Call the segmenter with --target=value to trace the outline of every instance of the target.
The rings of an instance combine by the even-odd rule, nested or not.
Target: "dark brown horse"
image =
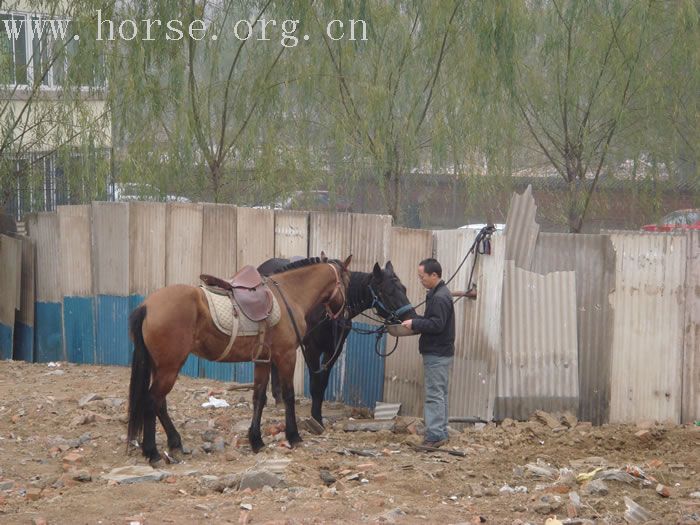
[[[171,285],[153,292],[130,316],[130,332],[134,345],[129,396],[128,441],[138,440],[143,430],[142,451],[153,465],[162,459],[155,442],[155,421],[156,415],[166,431],[168,448],[175,459],[183,452],[181,438],[167,412],[166,397],[172,388],[183,365],[190,353],[211,361],[238,362],[251,361],[259,341],[258,336],[237,337],[228,355],[223,356],[231,338],[218,330],[212,320],[206,298],[201,288],[185,285]],[[292,447],[300,441],[295,414],[293,379],[297,347],[307,331],[306,315],[319,305],[326,304],[330,310],[337,313],[345,307],[351,256],[342,263],[338,261],[323,262],[319,259],[308,259],[290,264],[271,277],[276,284],[270,286],[280,306],[281,318],[279,322],[265,331],[265,342],[269,349],[270,362],[255,362],[253,402],[253,416],[248,435],[251,447],[257,453],[263,446],[260,428],[262,412],[266,402],[266,390],[270,373],[270,363],[274,363],[279,372],[286,412],[286,437]]]

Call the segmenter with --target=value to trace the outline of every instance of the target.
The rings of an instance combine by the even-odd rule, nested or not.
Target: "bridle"
[[[333,263],[327,262],[333,271],[335,276],[336,282],[334,290],[326,302],[323,303],[326,309],[327,316],[333,321],[337,321],[340,316],[346,312],[346,293],[338,271]],[[279,284],[275,280],[270,279],[277,289],[284,303],[286,308],[305,361],[310,368],[307,352],[293,312]],[[334,314],[329,304],[339,291],[343,295],[343,300],[340,309]],[[319,373],[323,370],[320,369],[315,371],[311,370],[314,373]]]
[[[328,317],[332,320],[336,320],[344,313],[347,301],[346,298],[346,293],[344,290],[344,286],[341,280],[339,273],[334,264],[329,262],[328,264],[334,272],[336,283],[335,288],[329,298],[324,304]],[[336,313],[333,313],[330,303],[339,292],[342,294],[342,303],[339,309]]]
[[[377,294],[370,283],[368,287],[372,296],[372,302],[370,306],[375,313],[377,315],[383,318],[381,322],[386,325],[400,324],[401,321],[400,316],[413,308],[413,306],[410,302],[402,306],[395,310],[390,310],[381,299],[378,293]],[[387,314],[385,317],[382,313],[382,311]]]

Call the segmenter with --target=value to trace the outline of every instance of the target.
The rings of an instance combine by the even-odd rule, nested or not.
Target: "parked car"
[[[188,198],[181,196],[169,194],[163,195],[160,191],[149,184],[143,183],[138,183],[129,182],[125,183],[114,183],[113,200],[117,202],[144,201],[187,202],[192,202]]]
[[[666,232],[684,230],[700,230],[700,209],[686,209],[674,211],[661,218],[657,224],[650,224],[642,226],[642,230],[652,232]]]
[[[329,192],[325,190],[311,190],[307,191],[296,191],[288,198],[276,203],[274,207],[280,209],[299,210],[322,211],[351,212],[352,208],[351,203],[341,197],[336,197],[333,203]]]

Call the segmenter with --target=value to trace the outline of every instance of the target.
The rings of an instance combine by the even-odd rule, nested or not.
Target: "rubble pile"
[[[64,523],[72,521],[114,523],[391,523],[600,524],[627,523],[700,524],[700,427],[641,421],[636,424],[592,426],[570,414],[534,413],[530,420],[471,425],[450,429],[450,444],[435,450],[420,449],[423,427],[419,418],[399,415],[375,421],[370,411],[326,403],[324,428],[309,417],[310,402],[301,398],[296,408],[303,445],[291,450],[285,439],[284,407],[266,406],[262,427],[266,448],[253,455],[246,439],[251,416],[251,391],[239,385],[180,377],[168,399],[168,409],[187,449],[183,461],[150,467],[135,446],[126,447],[126,418],[129,369],[63,363],[35,364],[4,362],[0,367],[0,519],[4,523]],[[157,445],[166,452],[165,434],[158,424]]]

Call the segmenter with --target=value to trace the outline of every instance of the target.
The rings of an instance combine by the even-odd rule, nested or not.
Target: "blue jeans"
[[[447,425],[448,421],[448,389],[450,370],[453,360],[452,356],[447,357],[428,354],[423,354],[425,394],[424,410],[425,434],[425,441],[437,441],[448,439]]]

